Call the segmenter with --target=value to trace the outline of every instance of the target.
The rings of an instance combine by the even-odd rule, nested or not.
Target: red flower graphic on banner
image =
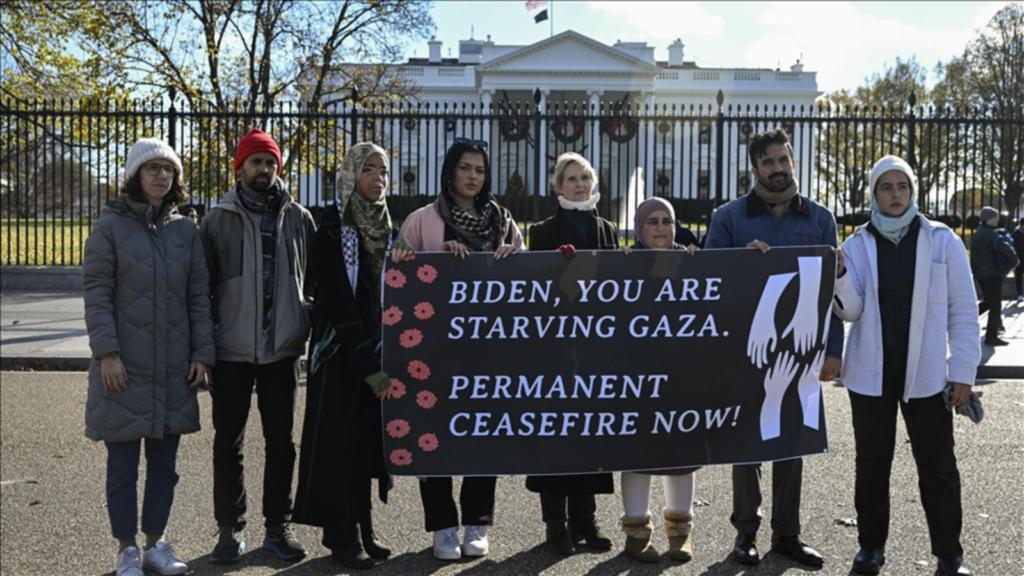
[[[433,306],[428,302],[421,302],[415,306],[414,314],[418,319],[422,320],[426,320],[432,317],[435,312]]]
[[[418,360],[414,360],[409,363],[407,370],[412,377],[418,380],[426,380],[431,374],[429,367],[423,362]]]
[[[403,347],[410,348],[417,346],[422,341],[423,337],[421,331],[417,329],[410,329],[404,331],[400,336],[400,342]]]
[[[403,382],[394,378],[390,378],[391,390],[391,397],[395,399],[399,399],[406,394],[406,387]]]
[[[382,313],[382,320],[384,325],[388,326],[392,326],[401,321],[403,314],[401,310],[396,306],[391,306]]]
[[[412,464],[412,455],[407,449],[396,449],[391,452],[390,461],[397,466],[406,466]]]
[[[427,390],[421,390],[417,395],[417,402],[422,408],[426,409],[430,409],[436,404],[437,398],[431,391]]]
[[[438,441],[436,435],[432,433],[428,433],[420,436],[418,443],[419,447],[426,452],[430,452],[435,450],[438,446]]]
[[[418,269],[417,274],[418,278],[425,283],[432,283],[436,279],[438,274],[436,268],[430,265],[423,265]]]
[[[386,271],[385,277],[385,281],[387,285],[393,288],[400,288],[404,286],[406,282],[406,277],[401,271],[394,269]]]
[[[410,430],[410,426],[406,420],[397,419],[389,422],[386,427],[386,430],[391,437],[396,438],[401,438],[407,435]]]

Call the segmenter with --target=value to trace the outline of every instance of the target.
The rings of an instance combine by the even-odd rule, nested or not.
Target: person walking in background
[[[485,142],[457,138],[446,154],[440,174],[441,189],[435,202],[412,212],[402,225],[399,239],[418,251],[447,251],[464,259],[470,252],[493,252],[496,261],[522,251],[522,237],[508,209],[497,204],[491,192],[491,173]],[[459,511],[453,497],[453,482],[451,477],[434,477],[422,479],[419,484],[427,531],[433,533],[433,552],[436,558],[447,560],[488,555],[487,527],[493,524],[496,482],[495,476],[463,477],[459,500],[465,532],[461,548],[458,539]]]
[[[1024,218],[1021,218],[1017,227],[1011,235],[1014,242],[1014,249],[1017,255],[1018,264],[1014,269],[1015,286],[1017,294],[1017,302],[1024,302]]]
[[[1012,262],[1016,260],[1016,254],[1008,245],[996,242],[997,238],[996,228],[999,222],[999,213],[993,208],[985,205],[979,213],[981,223],[972,236],[971,243],[970,266],[974,277],[980,287],[983,299],[978,313],[988,313],[984,344],[988,346],[1004,346],[1009,343],[998,337],[1002,324],[1001,319],[1002,284],[1006,272],[1000,272],[995,261],[995,250],[1001,250],[1004,256]]]
[[[918,471],[921,504],[925,511],[933,554],[938,558],[940,574],[970,575],[963,565],[961,483],[954,451],[953,415],[947,408],[942,391],[951,387],[950,405],[957,406],[969,398],[980,358],[974,292],[964,245],[948,227],[919,216],[914,200],[918,182],[912,169],[903,159],[888,155],[877,162],[870,175],[872,220],[859,228],[843,243],[833,308],[839,317],[852,323],[846,351],[847,368],[842,380],[849,393],[856,449],[855,501],[860,549],[853,561],[853,571],[859,574],[878,574],[885,561],[884,549],[889,535],[891,470],[896,446],[896,414],[901,411]]]
[[[796,164],[786,131],[778,128],[751,136],[747,149],[755,184],[751,192],[722,206],[714,213],[705,244],[705,249],[748,247],[766,253],[774,246],[827,245],[837,247],[837,230],[834,216],[827,208],[800,194],[798,182],[792,177]],[[824,563],[819,553],[800,541],[800,501],[802,485],[802,457],[773,463],[772,512],[772,550],[790,557],[802,564],[817,567]],[[756,545],[756,534],[761,522],[761,464],[733,466],[734,503],[731,521],[738,532],[732,558],[744,564],[756,564],[761,560]],[[833,318],[827,335],[826,354],[819,376],[820,381],[829,381],[839,375],[843,338],[843,323]]]
[[[618,248],[619,240],[615,225],[597,215],[596,207],[601,195],[595,192],[598,183],[596,173],[589,161],[579,154],[568,152],[558,156],[554,171],[554,185],[559,204],[553,216],[531,227],[529,238],[531,250],[555,250],[564,245],[570,245],[577,250],[604,250]],[[588,546],[603,550],[611,549],[612,541],[596,523],[596,493],[614,493],[614,481],[610,473],[560,476],[527,476],[526,489],[540,493],[542,519],[546,526],[546,543],[552,551],[563,554],[574,554],[576,544],[585,541]]]
[[[323,527],[323,542],[337,561],[351,569],[372,569],[375,560],[387,559],[392,552],[375,538],[371,512],[371,480],[377,478],[381,502],[385,502],[392,483],[385,466],[382,426],[381,402],[390,397],[391,380],[381,367],[381,283],[385,254],[390,249],[394,263],[414,252],[405,244],[391,243],[394,233],[385,197],[389,182],[389,164],[386,152],[372,143],[359,143],[347,151],[341,166],[334,209],[324,210],[311,250],[311,262],[317,283],[305,410],[293,521]]]
[[[292,433],[298,377],[298,358],[305,352],[310,330],[307,273],[308,250],[317,229],[309,212],[293,200],[281,178],[281,152],[276,142],[264,132],[254,128],[239,141],[233,163],[238,182],[206,216],[200,231],[209,266],[217,360],[212,393],[214,436],[214,511],[220,538],[210,558],[215,563],[236,563],[245,547],[243,533],[246,522],[246,497],[243,468],[244,433],[255,386],[266,449],[263,504],[266,533],[263,546],[285,560],[299,560],[306,554],[289,523],[292,511],[291,486],[296,454]]]
[[[210,310],[208,273],[199,234],[193,222],[180,216],[175,208],[188,199],[179,156],[162,140],[144,137],[129,150],[122,193],[104,209],[86,242],[83,263],[85,317],[92,354],[86,408],[86,436],[104,442],[107,449],[106,476],[106,503],[113,536],[119,543],[116,576],[143,576],[143,567],[164,575],[183,574],[189,569],[163,540],[178,480],[176,461],[181,435],[201,429],[196,387],[206,386],[208,368],[214,364],[215,357]],[[136,540],[139,517],[137,507],[138,466],[143,443],[146,457],[146,477],[140,525],[146,538],[141,555]]]
[[[198,215],[197,211],[194,207],[190,206],[185,206],[180,210],[180,214],[184,217],[190,220],[198,226]]]
[[[693,523],[693,499],[695,487],[694,473],[699,467],[647,471],[623,472],[621,476],[622,496],[624,512],[621,521],[626,537],[624,549],[629,556],[640,562],[658,562],[659,554],[651,543],[654,528],[650,508],[650,491],[653,475],[660,475],[664,486],[665,506],[662,512],[664,529],[669,543],[669,559],[688,563],[693,557],[691,534]],[[645,200],[637,207],[634,217],[634,228],[638,241],[630,247],[624,247],[623,251],[628,255],[634,249],[669,250],[684,250],[692,256],[699,249],[693,242],[685,246],[676,242],[676,223],[674,209],[671,204],[662,198],[654,197]]]

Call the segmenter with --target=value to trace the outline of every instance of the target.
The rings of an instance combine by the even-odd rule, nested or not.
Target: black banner
[[[385,450],[391,474],[422,476],[551,474],[671,468],[698,465],[760,462],[828,452],[818,373],[823,360],[834,284],[835,257],[830,247],[773,248],[767,255],[752,249],[706,250],[691,256],[682,251],[581,251],[569,260],[559,252],[521,253],[496,262],[491,254],[472,254],[464,260],[447,253],[423,253],[385,269],[383,351],[384,368],[392,378],[394,398],[384,402]]]

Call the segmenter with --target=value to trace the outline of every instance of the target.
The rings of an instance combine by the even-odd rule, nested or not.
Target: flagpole
[[[554,0],[549,0],[549,14],[550,18],[549,25],[549,37],[553,37],[553,8]]]

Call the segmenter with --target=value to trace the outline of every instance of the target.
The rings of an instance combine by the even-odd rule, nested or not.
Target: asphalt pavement
[[[0,372],[0,511],[0,572],[4,575],[112,575],[117,545],[110,535],[104,497],[105,453],[103,445],[83,437],[86,382],[83,372]],[[603,552],[586,549],[569,557],[546,550],[538,496],[525,490],[523,477],[506,477],[498,480],[495,526],[490,530],[491,554],[485,558],[446,562],[432,557],[430,535],[424,531],[416,478],[397,478],[387,506],[375,501],[375,523],[380,539],[394,549],[394,555],[369,573],[419,576],[457,574],[478,576],[507,575],[701,574],[717,576],[802,574],[811,571],[769,551],[759,566],[743,567],[728,558],[735,533],[729,523],[731,494],[730,467],[708,467],[696,472],[696,503],[693,536],[695,559],[684,565],[662,557],[658,564],[640,565],[620,553],[624,537],[617,525],[621,509],[620,493],[598,496],[598,521],[615,540],[615,549]],[[1024,576],[1024,490],[1024,382],[995,380],[977,382],[984,394],[985,419],[977,425],[958,415],[955,421],[956,446],[963,482],[965,562],[980,576]],[[200,393],[203,431],[183,438],[177,466],[181,477],[167,535],[193,574],[285,575],[346,574],[319,543],[320,529],[298,525],[297,534],[310,550],[308,558],[292,565],[263,550],[260,510],[263,454],[258,414],[250,415],[245,452],[251,525],[244,531],[250,547],[236,566],[219,566],[207,562],[217,537],[212,512],[212,430],[209,394]],[[853,503],[854,452],[848,399],[842,386],[828,385],[823,388],[831,453],[805,458],[801,536],[825,557],[821,575],[847,575],[858,548]],[[909,446],[901,421],[891,486],[892,520],[884,575],[935,575]],[[657,513],[664,502],[660,480],[653,481],[652,510]],[[759,537],[762,553],[767,552],[770,533],[766,520]],[[666,536],[656,524],[654,546],[664,553]],[[770,486],[771,466],[765,466],[764,486]],[[304,406],[305,388],[300,386],[297,403]],[[295,430],[302,425],[300,408]]]

